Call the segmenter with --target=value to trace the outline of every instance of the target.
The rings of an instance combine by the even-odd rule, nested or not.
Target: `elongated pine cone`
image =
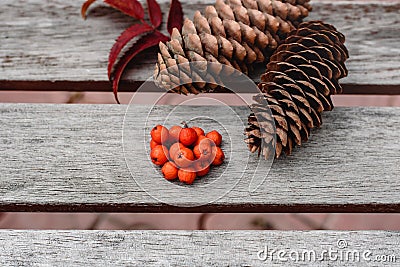
[[[254,96],[255,104],[251,106],[253,113],[248,118],[248,126],[245,130],[246,142],[251,152],[257,151],[267,158],[271,156],[274,151],[277,158],[283,153],[290,155],[294,147],[309,139],[310,129],[321,126],[321,111],[333,109],[331,95],[341,93],[342,89],[338,82],[340,78],[347,76],[347,70],[344,63],[349,56],[344,43],[346,38],[331,25],[318,21],[302,22],[297,29],[291,32],[270,58],[266,73],[262,75],[259,87],[263,94]],[[276,147],[274,147],[274,131],[273,123],[275,123],[276,131]],[[270,107],[262,105],[266,101]]]
[[[181,33],[175,28],[172,33],[170,42],[160,44],[160,50],[154,74],[154,79],[158,86],[184,94],[206,92],[215,90],[218,86],[201,82],[191,83],[192,80],[201,81],[212,81],[219,82],[218,78],[219,72],[214,69],[211,75],[206,66],[201,68],[201,63],[213,62],[227,65],[247,74],[255,63],[265,63],[281,41],[307,16],[311,8],[307,0],[216,0],[215,6],[207,6],[203,14],[196,10],[193,20],[185,19]],[[199,63],[200,68],[181,67],[177,65],[191,62]],[[181,86],[178,84],[186,84]]]

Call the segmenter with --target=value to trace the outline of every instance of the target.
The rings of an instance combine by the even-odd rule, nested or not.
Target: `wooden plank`
[[[39,266],[110,266],[261,266],[309,266],[314,265],[325,266],[397,266],[400,259],[400,233],[396,232],[372,231],[339,232],[329,231],[153,231],[23,231],[1,230],[0,235],[0,264],[6,266],[10,265]],[[267,247],[270,257],[264,260],[262,251]]]
[[[57,105],[1,104],[0,109],[0,211],[34,211],[181,212],[400,212],[400,184],[398,179],[400,172],[400,108],[339,108],[324,114],[324,124],[322,128],[314,131],[309,141],[295,150],[292,156],[275,161],[269,174],[265,178],[269,165],[264,161],[260,164],[256,178],[265,180],[255,192],[249,192],[250,182],[258,161],[257,155],[248,155],[242,133],[249,110],[244,106],[231,107],[235,116],[222,106],[180,106],[173,114],[169,114],[174,106],[158,106],[147,120],[144,115],[149,113],[151,107],[138,105],[129,111],[124,123],[128,130],[123,137],[128,143],[123,147],[121,138],[124,116],[127,106],[119,105]],[[205,179],[198,180],[193,186],[184,187],[169,183],[162,178],[159,169],[153,167],[148,158],[144,132],[148,133],[155,124],[162,123],[168,113],[171,119],[166,125],[178,123],[183,119],[189,120],[194,117],[203,116],[195,123],[208,129],[223,129],[224,140],[228,140],[223,147],[228,157],[227,163],[213,170]],[[217,200],[207,203],[200,203],[212,196],[217,196]]]
[[[119,34],[132,23],[131,19],[103,5],[91,9],[88,21],[81,20],[79,11],[82,1],[68,1],[54,0],[46,2],[39,0],[29,0],[19,1],[5,0],[0,11],[0,59],[0,89],[15,90],[46,90],[109,91],[110,86],[107,80],[106,68],[109,49]],[[370,85],[367,93],[388,94],[400,94],[400,53],[398,45],[400,41],[400,29],[398,21],[400,6],[400,1],[334,1],[313,1],[314,10],[309,19],[322,19],[333,24],[347,36],[347,43],[351,56],[348,65],[350,76],[343,81],[346,93],[365,93],[363,85]],[[155,60],[155,50],[141,56],[125,75],[121,91],[133,91],[146,79],[151,76]],[[214,0],[207,0],[200,2],[182,1],[186,16],[192,17],[195,10],[202,10],[206,4],[214,3]],[[259,76],[256,74],[252,77],[257,80]],[[162,9],[167,10],[166,3]]]

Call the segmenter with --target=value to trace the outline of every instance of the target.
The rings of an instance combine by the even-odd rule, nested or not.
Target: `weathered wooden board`
[[[148,266],[326,266],[398,266],[400,261],[400,233],[396,232],[372,231],[345,232],[321,231],[311,231],[307,232],[295,231],[162,231],[23,231],[1,230],[0,235],[0,265],[6,266]],[[267,246],[270,257],[264,260],[265,247]]]
[[[27,0],[21,1],[3,0],[0,12],[0,89],[51,90],[110,90],[106,70],[108,53],[114,41],[121,32],[132,23],[132,19],[101,4],[91,10],[87,22],[80,18],[80,6],[83,1],[39,0]],[[400,34],[399,19],[400,1],[313,1],[314,10],[308,19],[322,19],[333,24],[346,35],[351,58],[348,62],[350,76],[343,80],[346,93],[364,93],[368,88],[368,93],[399,94],[400,74]],[[155,60],[155,51],[150,51],[131,65],[124,78],[125,82],[121,89],[132,91],[151,75]],[[206,4],[214,3],[214,0],[196,1],[182,1],[185,14],[191,18],[195,10],[202,10]],[[164,3],[162,10],[167,11],[167,5]],[[363,88],[359,85],[370,85]]]
[[[122,148],[122,127],[126,106],[116,105],[56,105],[0,104],[0,211],[115,211],[215,212],[400,212],[400,206],[400,151],[400,108],[338,108],[324,115],[324,127],[313,132],[311,140],[295,150],[292,156],[275,161],[266,179],[255,192],[249,192],[250,181],[258,160],[256,155],[251,155],[247,161],[247,150],[242,138],[243,125],[238,125],[247,118],[248,110],[244,107],[232,107],[232,111],[227,111],[226,107],[180,106],[170,117],[170,123],[178,123],[184,118],[203,116],[197,123],[207,129],[223,127],[224,140],[228,140],[223,147],[228,156],[227,163],[190,187],[184,187],[164,181],[158,168],[153,167],[148,157],[144,135],[157,123],[161,123],[173,106],[158,106],[147,120],[143,114],[149,113],[149,106],[136,106],[128,112],[124,125],[131,131],[123,137],[130,144]],[[215,201],[196,208],[188,207],[200,204],[199,198],[206,198],[214,195],[221,197]],[[260,172],[267,171],[268,164],[264,162],[258,167]],[[213,182],[223,171],[225,180]],[[197,198],[189,199],[190,194],[197,192]],[[262,179],[264,174],[255,177]],[[237,118],[228,112],[237,114]]]

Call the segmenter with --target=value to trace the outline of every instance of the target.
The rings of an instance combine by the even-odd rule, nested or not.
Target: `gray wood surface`
[[[310,141],[295,150],[292,156],[275,161],[266,179],[255,192],[249,192],[250,181],[258,160],[256,155],[248,155],[243,140],[241,120],[246,121],[248,110],[244,107],[231,107],[238,120],[223,107],[180,106],[170,117],[169,125],[197,116],[209,117],[211,119],[200,119],[195,123],[208,129],[223,127],[224,144],[223,148],[228,156],[227,162],[204,179],[198,180],[192,187],[184,187],[165,181],[157,168],[152,165],[148,158],[147,144],[148,132],[156,123],[164,123],[163,119],[172,110],[173,106],[157,106],[147,120],[144,115],[150,111],[149,106],[135,106],[125,119],[126,130],[124,139],[128,144],[123,152],[122,137],[122,126],[127,105],[60,105],[0,104],[0,211],[119,211],[186,212],[190,211],[259,212],[400,212],[400,184],[398,179],[400,172],[400,108],[337,108],[333,111],[325,113],[323,127],[313,132]],[[267,162],[261,162],[256,179],[263,179],[268,167]],[[200,202],[198,198],[206,198],[215,195],[221,197],[214,201],[195,208]],[[214,180],[222,174],[226,180]],[[197,198],[190,199],[192,193],[197,194]]]
[[[80,6],[83,1],[41,0],[25,0],[21,1],[3,0],[0,12],[0,89],[23,90],[110,90],[106,72],[108,53],[114,41],[125,28],[132,24],[132,19],[101,4],[89,10],[89,18],[85,21],[80,18]],[[399,18],[400,1],[318,1],[313,1],[314,10],[308,19],[321,19],[333,24],[347,36],[347,43],[351,56],[348,65],[350,76],[343,80],[346,93],[363,93],[367,92],[386,94],[398,94],[400,81],[400,52],[399,48],[400,36]],[[151,51],[139,58],[136,64],[131,65],[124,78],[128,82],[123,84],[121,90],[132,91],[151,75],[155,60],[155,52]],[[183,8],[187,17],[192,17],[195,10],[202,10],[206,4],[213,3],[215,0],[195,1],[183,0]],[[165,3],[161,10],[168,10]],[[359,85],[370,85],[365,87]]]
[[[183,266],[328,266],[399,266],[400,258],[400,232],[371,231],[348,232],[316,231],[301,232],[293,231],[160,231],[9,231],[1,230],[0,235],[0,265],[5,266]],[[258,252],[265,249],[266,245],[271,254],[272,249],[284,251],[279,255],[288,261],[281,261],[275,252],[273,260],[269,259],[262,261],[258,259]],[[316,259],[307,257],[315,251]],[[333,251],[330,256],[325,251]],[[298,257],[299,261],[294,261]]]

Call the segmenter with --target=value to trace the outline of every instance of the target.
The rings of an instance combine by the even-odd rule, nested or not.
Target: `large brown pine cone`
[[[311,129],[321,125],[321,112],[325,110],[331,110],[333,106],[330,96],[343,91],[337,80],[348,75],[344,63],[349,56],[344,44],[345,40],[344,35],[339,32],[331,25],[318,21],[302,22],[297,29],[291,32],[270,58],[266,73],[262,75],[259,87],[264,94],[254,96],[255,104],[251,107],[253,112],[248,119],[248,126],[245,130],[246,142],[251,152],[257,151],[267,158],[275,152],[277,158],[284,152],[288,155],[292,152],[294,146],[308,140]],[[274,123],[276,127],[276,147],[273,146],[275,134]],[[263,105],[264,101],[268,101],[268,106]]]
[[[273,0],[216,0],[215,6],[207,6],[203,14],[197,11],[193,20],[186,19],[181,32],[174,28],[170,42],[160,44],[160,50],[154,76],[156,83],[161,87],[184,94],[211,91],[217,87],[204,83],[191,83],[191,77],[198,81],[202,80],[218,82],[219,73],[214,71],[212,75],[206,70],[177,67],[177,65],[192,62],[212,62],[226,64],[247,74],[252,65],[256,63],[266,62],[271,54],[277,47],[281,40],[285,38],[308,14],[311,9],[307,0],[287,0],[283,1]],[[185,86],[177,86],[185,82]]]

